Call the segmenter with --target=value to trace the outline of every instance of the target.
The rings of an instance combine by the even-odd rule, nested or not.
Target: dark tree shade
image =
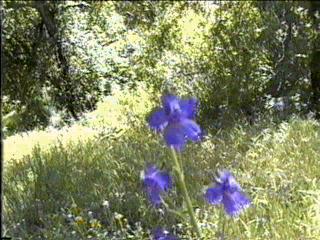
[[[320,28],[319,21],[320,20],[315,17],[316,12],[320,13],[320,2],[318,1],[310,1],[310,13],[313,20],[313,23],[316,34],[316,36],[313,43],[313,51],[311,57],[310,65],[311,75],[312,99],[312,101],[313,107],[316,113],[316,117],[320,120],[320,32],[319,34]]]

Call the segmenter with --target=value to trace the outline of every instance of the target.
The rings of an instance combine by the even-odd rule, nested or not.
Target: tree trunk
[[[309,12],[313,20],[313,25],[317,35],[313,43],[313,51],[311,57],[310,65],[311,77],[312,99],[312,107],[316,114],[316,118],[320,120],[320,46],[319,19],[317,19],[315,15],[317,11],[320,13],[320,2],[318,1],[310,1],[310,7]]]
[[[59,30],[57,24],[55,20],[55,16],[56,12],[53,8],[50,8],[50,4],[53,4],[46,1],[35,1],[34,6],[39,13],[45,25],[52,42],[57,51],[58,63],[60,68],[62,72],[61,76],[62,82],[51,82],[55,87],[65,95],[63,103],[69,112],[75,120],[79,119],[74,105],[77,101],[77,98],[75,94],[73,94],[71,81],[69,73],[69,63],[67,59],[63,53],[63,48],[61,43],[61,39],[59,37]]]

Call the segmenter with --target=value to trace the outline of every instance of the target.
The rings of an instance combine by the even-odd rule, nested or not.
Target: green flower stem
[[[225,226],[226,220],[225,215],[222,209],[220,209],[219,219],[219,223],[220,222],[222,226],[221,227],[222,231],[221,229],[220,237],[221,239],[225,239]]]
[[[184,220],[185,220],[185,217],[179,212],[170,208],[168,205],[168,204],[163,201],[163,203],[166,208],[167,212],[171,213],[175,215]]]
[[[187,207],[191,222],[192,225],[199,239],[201,239],[201,232],[197,223],[195,216],[190,198],[185,184],[183,171],[182,168],[179,163],[175,150],[172,148],[171,148],[174,161],[175,168],[178,176],[179,185],[181,186],[181,190],[184,198],[186,202]]]

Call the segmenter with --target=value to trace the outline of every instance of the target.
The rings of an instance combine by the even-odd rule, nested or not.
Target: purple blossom
[[[169,235],[169,232],[161,228],[157,228],[153,233],[153,240],[178,240],[178,238],[172,235]]]
[[[200,127],[194,120],[195,119],[198,107],[198,101],[194,98],[184,100],[172,95],[167,95],[162,98],[162,103],[163,107],[155,110],[151,115],[148,121],[150,128],[156,131],[164,134],[164,138],[168,146],[172,146],[175,150],[179,151],[183,150],[185,145],[188,140],[194,141],[195,142],[201,140],[203,134]]]
[[[172,188],[172,179],[170,175],[166,172],[165,171],[161,171],[158,169],[153,165],[147,168],[143,175],[143,183],[149,199],[153,205],[158,206],[162,203],[162,199],[160,194],[163,192],[167,192],[168,190]]]
[[[206,200],[211,204],[220,204],[222,203],[227,214],[233,217],[237,216],[245,209],[251,204],[250,200],[243,194],[240,186],[230,172],[226,171],[220,172],[220,176],[217,180],[217,183],[215,187],[207,189],[205,196]]]

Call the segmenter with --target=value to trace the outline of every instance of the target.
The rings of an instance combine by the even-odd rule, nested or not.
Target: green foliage
[[[269,11],[265,11],[257,7],[255,2],[224,2],[220,4],[209,4],[203,8],[197,8],[187,5],[182,7],[178,4],[174,4],[169,8],[165,8],[152,22],[153,29],[138,28],[141,35],[148,36],[145,41],[142,54],[132,57],[137,66],[134,70],[139,80],[143,79],[156,91],[166,91],[175,92],[181,95],[189,94],[196,95],[201,101],[203,121],[222,123],[235,121],[234,114],[254,119],[261,113],[267,110],[270,99],[276,102],[285,101],[287,113],[299,112],[306,113],[310,110],[310,92],[309,69],[308,64],[313,34],[312,26],[307,15],[307,9],[297,3],[293,4],[287,3],[271,4]]]
[[[203,121],[211,125],[219,125],[235,122],[234,114],[257,120],[259,114],[265,112],[270,101],[286,103],[286,115],[299,112],[305,114],[312,110],[311,99],[313,89],[310,83],[309,57],[317,35],[308,12],[308,5],[301,2],[276,2],[272,3],[246,2],[174,2],[170,1],[116,2],[29,2],[5,1],[3,10],[4,16],[4,31],[5,83],[4,94],[6,98],[4,115],[14,111],[21,120],[7,126],[8,134],[48,125],[50,116],[59,113],[66,122],[70,123],[72,118],[77,119],[85,112],[95,109],[98,101],[111,94],[111,87],[116,84],[125,88],[135,88],[139,82],[144,82],[152,92],[157,94],[170,91],[183,95],[196,95],[201,101],[201,114]],[[51,18],[46,20],[44,12]],[[37,104],[33,104],[33,99],[37,99]],[[26,115],[32,115],[34,119],[30,119]]]
[[[38,18],[37,12],[33,9],[27,8],[22,8],[20,12],[10,10],[4,11],[3,32],[3,53],[4,59],[3,66],[5,70],[3,94],[5,97],[4,106],[1,113],[4,115],[5,134],[11,134],[20,131],[30,130],[36,126],[47,126],[49,114],[48,109],[48,99],[44,98],[46,94],[44,88],[46,83],[37,81],[37,79],[42,77],[43,64],[54,64],[48,57],[51,52],[47,52],[48,56],[39,59],[34,56],[39,54],[39,48],[46,46],[46,43],[37,40],[40,38],[42,26]]]
[[[28,100],[28,105],[20,107],[15,110],[11,111],[7,114],[3,116],[4,130],[3,128],[4,135],[12,135],[17,132],[21,132],[32,129],[36,126],[39,128],[49,125],[49,119],[50,113],[48,109],[48,104],[43,102],[43,99],[37,98],[39,99],[34,99]]]
[[[80,2],[76,4],[71,2],[19,2],[13,1],[4,3],[4,66],[6,70],[4,74],[4,94],[7,98],[4,115],[14,111],[21,120],[15,122],[14,126],[9,124],[7,134],[23,131],[30,130],[36,127],[48,125],[52,112],[59,112],[65,121],[69,123],[72,118],[78,119],[80,115],[86,111],[94,109],[97,101],[101,98],[102,93],[110,95],[111,83],[123,84],[129,81],[130,75],[128,58],[120,56],[127,47],[123,40],[123,24],[117,22],[122,16],[117,16],[110,4],[94,13],[88,4]],[[107,25],[98,25],[94,22],[95,18],[106,18]],[[33,118],[25,117],[32,114]],[[46,116],[42,113],[46,111]]]

